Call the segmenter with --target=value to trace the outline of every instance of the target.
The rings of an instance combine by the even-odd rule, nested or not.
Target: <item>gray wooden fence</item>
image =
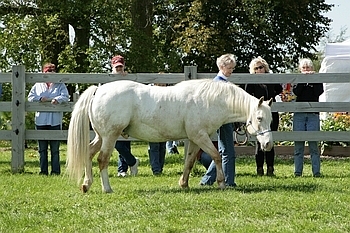
[[[24,66],[14,66],[11,73],[0,73],[0,83],[12,83],[12,102],[0,102],[0,110],[3,112],[12,112],[11,130],[0,130],[0,140],[11,140],[12,148],[11,168],[14,173],[24,171],[24,140],[39,140],[37,139],[49,140],[53,138],[57,140],[67,140],[67,130],[57,131],[38,131],[25,128],[25,122],[26,112],[43,111],[56,111],[71,112],[74,104],[73,102],[59,105],[52,105],[49,103],[31,103],[26,100],[25,83],[45,82],[84,83],[94,84],[99,83],[105,83],[117,80],[131,80],[142,83],[163,83],[174,84],[184,80],[191,79],[213,78],[217,73],[197,73],[196,67],[190,66],[184,68],[184,73],[175,73],[171,74],[161,73],[144,73],[130,74],[123,76],[116,74],[68,73],[64,74],[26,73]],[[255,83],[350,83],[350,74],[333,73],[308,75],[296,74],[267,74],[260,75],[240,74],[234,73],[228,80],[236,84]],[[278,102],[273,104],[272,111],[279,112],[350,112],[350,103],[344,102],[321,102],[315,103],[307,102],[303,103],[289,102]],[[274,141],[293,141],[297,140],[332,141],[349,141],[350,137],[350,132],[328,132],[323,131],[319,132],[273,132]],[[251,136],[249,140],[255,140]]]

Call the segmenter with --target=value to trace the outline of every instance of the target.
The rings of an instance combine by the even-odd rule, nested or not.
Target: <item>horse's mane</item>
[[[241,88],[233,83],[220,81],[214,81],[211,79],[193,80],[197,81],[195,90],[193,94],[196,98],[200,98],[208,106],[212,101],[215,102],[219,98],[224,98],[225,102],[229,106],[233,109],[237,110],[237,112],[247,108],[247,101],[251,102],[252,99],[249,97],[252,97]]]

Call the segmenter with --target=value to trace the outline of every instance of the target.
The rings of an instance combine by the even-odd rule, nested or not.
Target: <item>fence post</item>
[[[25,91],[26,82],[25,79],[25,66],[21,65],[22,66],[13,66],[12,69],[12,132],[11,136],[12,150],[11,169],[13,173],[18,173],[24,171],[24,155],[25,147],[24,149],[25,137],[25,98],[26,100]]]
[[[184,68],[185,80],[197,79],[197,66],[185,66]]]

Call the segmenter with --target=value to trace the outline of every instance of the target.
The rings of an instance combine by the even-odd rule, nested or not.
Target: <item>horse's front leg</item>
[[[202,140],[197,142],[199,143],[198,144],[202,150],[209,154],[215,163],[216,167],[216,180],[219,186],[219,188],[223,189],[226,187],[224,174],[222,164],[222,159],[218,151],[213,144],[209,136],[205,136],[207,137],[202,137]]]
[[[214,161],[216,166],[217,178],[217,182],[220,189],[225,189],[225,187],[226,187],[224,174],[222,166],[222,159],[218,151],[216,149],[216,153],[214,153],[214,156],[211,155]]]
[[[191,141],[189,139],[189,146],[188,144],[187,154],[185,158],[185,162],[184,169],[183,173],[179,180],[179,184],[181,188],[187,188],[190,186],[188,185],[189,175],[190,173],[196,160],[196,156],[199,150],[199,147]]]
[[[215,163],[216,167],[216,180],[218,184],[219,188],[223,189],[226,187],[225,183],[225,179],[222,166],[222,159],[217,149],[213,146],[214,147],[214,151],[213,148],[203,148],[202,146],[202,150],[209,154]]]

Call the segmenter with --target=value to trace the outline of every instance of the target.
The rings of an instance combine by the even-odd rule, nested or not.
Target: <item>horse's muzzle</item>
[[[261,147],[261,150],[264,151],[271,151],[273,147],[273,143],[269,142],[266,142],[264,145],[260,143]]]
[[[272,134],[271,131],[269,132],[267,132],[263,135],[257,135],[257,140],[259,141],[260,145],[262,151],[271,151],[271,150],[273,147],[274,143],[272,138]]]

